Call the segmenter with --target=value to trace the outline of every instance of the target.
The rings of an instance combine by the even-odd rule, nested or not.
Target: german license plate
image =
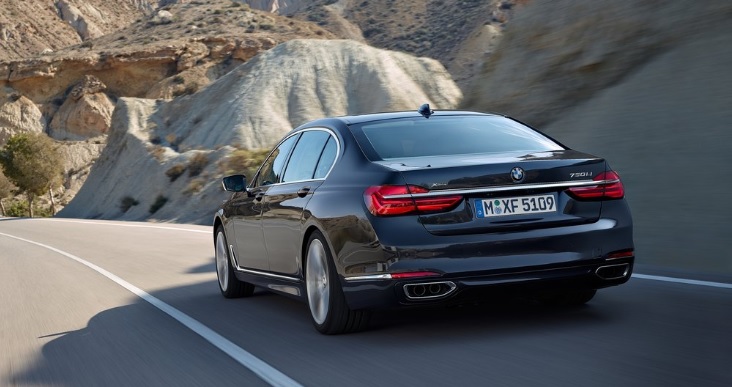
[[[517,215],[556,212],[556,198],[554,194],[540,195],[515,197],[484,199],[476,200],[475,205],[476,213],[478,218],[484,218]]]

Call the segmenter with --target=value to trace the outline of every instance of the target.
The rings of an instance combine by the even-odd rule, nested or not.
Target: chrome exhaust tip
[[[436,282],[419,283],[407,284],[403,286],[404,292],[408,300],[432,300],[446,297],[454,292],[458,288],[452,281],[438,281]]]
[[[614,280],[624,278],[628,275],[630,267],[628,263],[622,263],[624,264],[605,265],[600,267],[596,269],[595,274],[600,278],[604,280]]]

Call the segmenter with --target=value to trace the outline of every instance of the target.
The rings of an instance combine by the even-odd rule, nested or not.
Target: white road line
[[[162,226],[139,224],[132,223],[128,224],[123,224],[110,222],[88,221],[74,220],[70,219],[48,218],[34,218],[30,219],[24,219],[26,220],[41,221],[62,222],[82,224],[88,224],[110,226],[126,227],[143,228],[148,228],[170,230],[190,232],[212,234],[213,236],[213,231],[203,230],[199,230],[182,228],[166,226]]]
[[[651,275],[640,274],[634,273],[631,277],[635,278],[651,280],[667,282],[678,283],[693,285],[712,287],[719,288],[732,289],[732,284],[726,283],[714,282],[697,280],[680,278],[659,276]]]
[[[112,273],[96,265],[74,255],[44,244],[0,232],[0,235],[42,247],[62,255],[88,267],[120,285],[170,316],[218,348],[239,363],[250,370],[266,382],[273,386],[281,386],[292,387],[301,386],[300,384],[219,334],[170,305],[129,283]]]

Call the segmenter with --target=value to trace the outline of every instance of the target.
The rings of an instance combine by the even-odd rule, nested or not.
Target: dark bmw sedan
[[[449,305],[479,301],[488,297],[521,296],[556,305],[578,305],[588,302],[600,288],[622,284],[630,278],[634,260],[631,217],[620,178],[604,159],[571,149],[517,121],[504,116],[460,111],[432,111],[425,105],[417,111],[350,116],[315,120],[291,131],[277,145],[254,176],[233,175],[223,179],[225,189],[234,193],[216,214],[213,227],[218,280],[223,296],[231,298],[251,295],[255,286],[307,301],[315,328],[325,334],[350,332],[366,328],[371,310],[410,306]]]

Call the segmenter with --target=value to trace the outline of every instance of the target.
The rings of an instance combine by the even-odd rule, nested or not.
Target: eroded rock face
[[[84,80],[75,86],[66,100],[54,115],[50,125],[50,135],[57,140],[81,140],[102,135],[108,132],[111,122],[111,118],[114,108],[114,104],[104,92],[107,86],[94,76],[86,75]]]
[[[294,13],[308,5],[311,1],[297,0],[245,0],[252,8],[280,14],[283,15],[290,15]]]
[[[173,134],[176,144],[184,149],[197,147],[212,148],[235,144],[251,149],[271,146],[282,134],[307,121],[321,117],[403,109],[411,110],[426,102],[439,109],[454,108],[463,96],[443,66],[434,59],[418,58],[398,52],[378,49],[354,41],[340,40],[319,41],[313,40],[294,40],[282,44],[256,57],[223,77],[191,98],[178,99],[162,107],[157,113],[155,119],[164,124],[158,125],[161,139]]]
[[[78,8],[73,4],[66,0],[59,0],[56,5],[58,7],[61,18],[72,26],[77,32],[82,40],[99,37],[104,34],[103,33],[100,28]],[[95,8],[89,4],[84,4],[85,11],[89,14],[98,19],[102,18],[101,13]]]
[[[0,147],[6,143],[7,139],[16,134],[28,132],[34,132],[38,133],[43,132],[45,125],[45,121],[39,108],[29,99],[13,91],[4,93],[0,93]]]
[[[153,215],[153,219],[205,223],[210,221],[211,212],[225,196],[220,189],[218,164],[237,146],[251,149],[269,147],[285,133],[306,121],[321,117],[391,110],[412,110],[426,102],[441,109],[455,108],[462,95],[443,66],[434,60],[374,48],[352,41],[295,40],[280,45],[238,67],[196,94],[169,101],[129,98],[120,98],[115,109],[107,145],[76,198],[62,211],[61,216],[139,220],[150,218],[149,208],[160,195],[166,196],[167,204]],[[172,182],[165,172],[177,165],[187,166],[200,153],[209,160],[199,177],[184,175]],[[119,207],[127,196],[140,203],[124,212]]]

